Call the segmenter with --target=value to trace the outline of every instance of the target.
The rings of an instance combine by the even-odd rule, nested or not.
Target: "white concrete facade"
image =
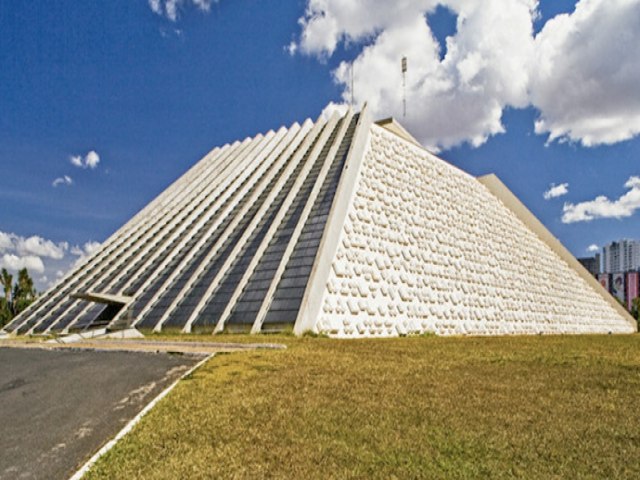
[[[391,119],[374,124],[365,106],[361,112],[296,124],[214,149],[103,244],[102,248],[7,326],[12,333],[61,333],[117,325],[125,318],[139,329],[194,331],[244,331],[254,333],[290,328],[298,335],[310,330],[341,338],[394,336],[429,332],[441,335],[487,335],[577,333],[630,333],[636,330],[635,322],[494,175],[476,179],[426,151],[401,125]]]
[[[362,166],[362,171],[340,235],[340,240],[321,298],[322,309],[312,330],[339,337],[386,336],[431,332],[441,335],[481,335],[587,333],[630,333],[635,331],[634,321],[620,311],[534,233],[478,180],[439,159],[423,149],[378,126],[373,124]]]

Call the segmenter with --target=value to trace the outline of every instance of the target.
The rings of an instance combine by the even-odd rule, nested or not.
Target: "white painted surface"
[[[322,307],[315,329],[336,337],[385,336],[431,332],[441,335],[496,335],[552,333],[630,333],[634,330],[625,319],[476,179],[374,124],[371,128],[371,142],[364,159],[361,175],[341,233],[340,242],[323,292]]]
[[[134,328],[128,328],[122,330],[114,331],[103,335],[99,338],[112,339],[140,339],[145,337],[141,332]]]
[[[416,145],[400,125],[388,122],[384,128],[372,124],[365,107],[362,112],[339,183],[294,329],[298,335],[309,329],[339,337],[384,336],[431,332],[443,335],[462,334],[481,335],[555,333],[631,333],[636,325],[580,271],[574,260],[540,223],[522,213],[522,204],[443,161]],[[285,182],[317,135],[322,136],[241,280],[215,331],[220,330],[308,171],[330,133],[321,131],[324,122],[306,122],[300,128],[296,125],[216,149],[125,225],[58,291],[29,310],[19,321],[28,321],[29,315],[41,313],[31,330],[48,318],[71,291],[87,291],[103,282],[113,272],[120,272],[102,289],[106,291],[126,276],[125,291],[137,278],[132,269],[142,271],[157,265],[134,296],[136,300],[199,230],[214,216],[218,216],[137,316],[138,323],[183,272],[198,250],[255,183],[258,188],[225,230],[157,322],[158,331],[191,288],[277,170],[262,176],[271,163],[281,164],[291,155],[296,154],[210,285],[183,329],[186,333]],[[297,238],[328,166],[322,170],[293,237]],[[252,331],[257,333],[276,284],[272,283]],[[274,283],[282,273],[294,245],[292,239],[279,266]],[[76,305],[75,301],[50,325],[48,331]],[[113,321],[128,313],[124,309]],[[338,149],[339,137],[331,149]]]
[[[47,341],[44,343],[59,343],[66,344],[75,343],[83,340],[96,338],[104,336],[107,332],[107,328],[101,328],[79,333],[70,334],[55,338]]]
[[[310,275],[294,327],[294,333],[299,335],[307,331],[317,332],[316,327],[318,315],[321,310],[324,287],[331,268],[331,261],[335,256],[342,229],[348,209],[355,194],[355,187],[358,182],[365,151],[369,144],[370,128],[372,121],[366,104],[360,114],[352,142],[341,175],[323,234]]]

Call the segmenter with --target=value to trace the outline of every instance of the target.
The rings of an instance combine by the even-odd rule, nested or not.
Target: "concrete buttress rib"
[[[48,307],[52,302],[60,299],[62,295],[67,295],[75,288],[78,283],[92,274],[93,270],[103,262],[107,257],[120,248],[123,243],[131,236],[134,231],[150,221],[163,210],[163,205],[175,200],[184,192],[186,183],[192,178],[197,176],[202,169],[206,167],[208,162],[213,163],[229,151],[238,147],[241,143],[237,142],[230,147],[215,150],[201,161],[193,168],[188,171],[186,178],[175,182],[168,191],[158,196],[152,204],[153,208],[144,208],[136,222],[129,222],[110,237],[101,248],[81,265],[71,270],[67,277],[68,281],[59,283],[43,296],[41,300],[35,303],[33,307],[24,312],[25,321],[21,322],[20,329],[25,330],[23,324],[30,322],[29,328],[37,319],[36,315],[45,307]]]
[[[76,275],[81,267],[84,268],[89,266],[107,252],[117,241],[125,236],[129,230],[138,224],[140,220],[151,212],[155,210],[163,199],[174,194],[178,180],[172,184],[169,188],[159,195],[130,220],[117,230],[110,238],[106,240],[98,251],[88,257],[80,264],[77,267],[70,270],[48,291],[17,316],[4,328],[12,331],[28,321],[30,316],[41,308],[45,302],[47,302]],[[192,167],[185,175],[193,175],[196,170],[202,168],[203,163],[202,160]],[[209,155],[212,156],[229,148],[229,145],[212,150]]]
[[[323,127],[321,123],[314,125],[311,131],[297,139],[283,154],[272,171],[265,178],[259,189],[251,193],[249,201],[242,206],[242,210],[231,223],[220,240],[206,258],[201,261],[182,293],[183,295],[176,309],[171,313],[170,324],[183,326],[183,328],[191,328],[188,319],[194,309],[197,305],[203,293],[223,265],[224,261],[228,258],[236,244],[240,241],[250,222],[255,216],[260,206],[264,204],[267,197],[283,175],[288,175],[290,165],[297,164]]]
[[[167,216],[170,220],[160,232],[153,232],[137,243],[142,245],[139,249],[129,248],[136,251],[128,258],[122,259],[120,264],[114,265],[108,273],[88,288],[102,292],[109,292],[117,282],[123,278],[130,278],[123,286],[123,289],[130,285],[134,278],[131,274],[132,270],[137,277],[144,276],[146,270],[158,256],[169,256],[175,253],[166,249],[175,238],[182,237],[189,240],[202,232],[203,225],[211,218],[216,218],[221,200],[228,194],[229,184],[234,184],[238,172],[242,173],[242,165],[236,166],[236,162],[232,158],[229,163],[233,166],[233,170],[224,182],[217,185],[213,190],[205,189],[193,202],[196,206],[188,217],[181,221],[180,208],[171,211]],[[73,325],[77,328],[86,322],[90,322],[92,317],[91,312],[85,315],[84,323],[81,316],[91,307],[87,306],[84,312],[77,314]],[[276,142],[285,135],[286,129],[281,129],[274,137],[267,136],[264,141],[271,142]],[[215,185],[210,177],[204,180],[204,184]],[[141,259],[145,260],[143,267],[135,264]],[[180,250],[184,245],[180,242],[174,250]],[[183,231],[180,226],[185,226]],[[123,310],[122,314],[128,313]]]
[[[273,263],[273,259],[269,257],[265,259],[264,255],[275,239],[278,245],[290,240],[295,229],[293,225],[297,225],[305,211],[305,206],[313,202],[315,189],[313,187],[322,183],[331,163],[336,151],[346,132],[352,115],[350,111],[340,120],[339,129],[335,130],[319,157],[308,172],[299,176],[261,242],[221,315],[216,330],[221,331],[228,322],[238,325],[246,325],[248,330],[254,322],[256,316],[251,317],[248,311],[239,312],[234,318],[230,316],[258,266],[266,263]],[[264,277],[265,270],[260,272]],[[251,304],[255,302],[247,302]]]
[[[89,276],[81,285],[75,286],[76,290],[89,288],[99,282],[130,258],[133,252],[130,246],[155,236],[161,238],[162,232],[166,232],[167,226],[174,218],[188,212],[195,216],[199,210],[201,200],[229,176],[233,174],[235,167],[233,161],[234,155],[228,155],[218,163],[212,162],[201,175],[196,178],[194,183],[185,180],[184,184],[183,195],[173,203],[164,208],[160,215],[149,222],[135,235],[130,235],[123,246],[104,262],[97,275]],[[62,307],[52,311],[51,316],[56,317],[55,323],[49,326],[47,331],[54,327],[66,333],[73,325],[81,308],[76,301],[67,301],[66,308]],[[246,144],[246,148],[251,148],[257,144],[266,141],[274,135],[272,131],[265,136],[260,135]],[[236,151],[243,152],[242,147]],[[71,308],[75,308],[72,314]]]
[[[153,326],[157,331],[163,326],[183,296],[189,289],[191,280],[197,271],[198,266],[207,254],[217,251],[219,242],[225,238],[225,234],[234,224],[234,219],[242,215],[243,208],[247,208],[256,191],[260,192],[263,186],[270,177],[269,172],[273,172],[279,163],[279,158],[294,145],[298,144],[310,127],[306,122],[302,128],[292,129],[275,150],[270,153],[266,161],[258,165],[251,165],[246,168],[246,177],[244,181],[238,188],[234,202],[226,206],[226,211],[216,223],[210,226],[198,242],[175,268],[174,280],[169,289],[165,291],[165,302],[169,306],[154,309],[154,315],[145,320],[149,326]],[[177,323],[172,326],[183,327]]]
[[[283,276],[288,268],[297,269],[307,263],[312,264],[317,252],[317,246],[309,236],[309,226],[319,233],[313,235],[320,235],[328,225],[326,221],[326,213],[334,199],[335,187],[341,176],[347,150],[351,142],[356,121],[359,115],[353,115],[349,113],[345,118],[342,131],[332,146],[322,170],[315,183],[294,230],[270,282],[269,288],[265,293],[253,318],[251,333],[257,333],[261,330]],[[285,304],[291,309],[297,312],[296,298],[301,298],[307,283],[307,276],[304,279],[289,286],[283,286],[283,290],[287,292],[284,296]],[[292,325],[293,321],[288,322],[281,319],[277,321],[279,329],[285,324]]]
[[[324,122],[318,121],[310,133],[309,138],[281,173],[273,186],[268,189],[264,199],[256,209],[254,214],[233,247],[225,257],[222,267],[208,270],[214,275],[210,281],[203,275],[204,282],[200,282],[202,294],[197,295],[198,300],[184,327],[184,331],[189,331],[201,312],[210,301],[214,293],[237,257],[242,251],[253,232],[259,225],[267,211],[296,169],[307,163],[310,157],[317,155],[319,144],[323,144],[337,120],[334,116],[325,127]],[[199,324],[213,326],[211,322],[201,318]],[[198,287],[197,283],[194,288]]]
[[[146,280],[137,279],[134,283],[129,282],[125,287],[125,291],[129,289],[135,289],[133,307],[134,316],[139,315],[142,310],[147,309],[157,296],[162,293],[162,284],[171,273],[167,269],[169,264],[185,254],[201,233],[200,228],[208,222],[216,219],[223,201],[233,191],[235,183],[239,177],[243,175],[245,164],[244,159],[261,155],[261,152],[267,152],[277,144],[284,134],[282,129],[278,135],[265,138],[253,143],[250,148],[234,156],[229,162],[233,167],[233,173],[227,177],[225,181],[216,185],[215,189],[203,190],[194,201],[195,208],[191,211],[178,217],[175,221],[176,230],[172,231],[164,250],[153,255],[152,259],[147,261],[149,274],[145,276]]]
[[[254,262],[260,246],[266,236],[278,221],[277,217],[285,215],[289,205],[297,195],[306,178],[311,174],[324,156],[337,132],[338,127],[342,120],[335,116],[329,122],[319,140],[311,149],[304,161],[300,163],[286,181],[280,190],[269,203],[261,217],[257,222],[250,235],[246,237],[246,242],[233,261],[229,265],[228,269],[221,278],[211,297],[203,298],[201,302],[203,307],[199,314],[202,321],[216,325],[214,333],[220,332],[224,327],[221,316],[228,305],[233,294],[247,269],[251,267]]]
[[[427,151],[393,118],[373,123],[366,106],[358,113],[338,114],[272,131],[213,149],[116,231],[97,250],[2,329],[13,334],[63,333],[103,327],[118,329],[132,324],[141,329],[219,332],[271,332],[291,328],[298,335],[310,330],[336,337],[383,337],[430,332],[441,335],[467,335],[635,333],[635,322],[501,182],[492,175],[477,179]]]
[[[307,283],[300,307],[298,311],[294,327],[294,333],[301,334],[305,331],[314,329],[317,316],[321,308],[321,298],[340,237],[340,232],[354,194],[354,188],[359,178],[365,150],[369,141],[371,126],[373,122],[366,104],[359,114],[353,140],[352,140],[332,204],[326,222],[331,227],[324,230]]]

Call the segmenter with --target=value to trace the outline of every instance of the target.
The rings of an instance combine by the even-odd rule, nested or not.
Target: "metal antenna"
[[[405,55],[401,60],[402,79],[403,95],[403,120],[406,116],[406,82],[407,62],[407,58]]]

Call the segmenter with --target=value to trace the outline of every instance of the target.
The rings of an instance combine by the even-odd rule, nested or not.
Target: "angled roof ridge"
[[[377,125],[418,146],[424,148],[420,142],[410,133],[393,117],[389,117],[373,122]]]

